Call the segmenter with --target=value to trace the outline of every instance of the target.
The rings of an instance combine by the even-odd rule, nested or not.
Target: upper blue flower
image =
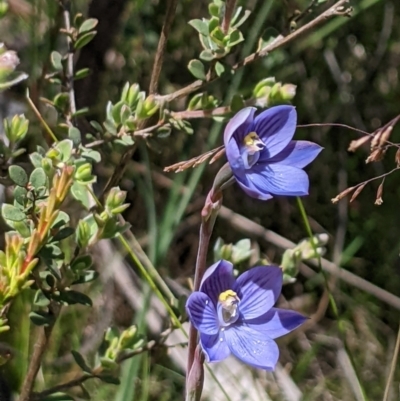
[[[279,351],[274,339],[291,332],[307,319],[295,311],[272,308],[280,295],[282,284],[282,270],[275,266],[261,266],[253,268],[240,275],[236,281],[233,275],[233,265],[229,262],[222,260],[213,265],[206,271],[199,290],[190,295],[186,304],[186,310],[193,325],[200,332],[200,342],[208,362],[220,361],[232,354],[249,365],[267,370],[273,370],[279,357]]]
[[[227,157],[233,173],[239,184],[248,195],[258,199],[266,200],[271,198],[275,195],[300,196],[308,194],[309,182],[307,174],[301,169],[312,162],[322,149],[319,145],[306,141],[293,141],[297,118],[295,107],[286,105],[273,107],[266,110],[254,117],[256,108],[248,107],[241,110],[230,120],[225,129],[224,140]]]

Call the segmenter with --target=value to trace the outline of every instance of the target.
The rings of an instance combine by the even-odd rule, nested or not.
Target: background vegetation
[[[222,60],[226,72],[209,84],[169,102],[167,97],[195,80],[187,65],[202,52],[198,34],[188,21],[209,17],[209,1],[77,0],[72,2],[11,0],[1,2],[0,38],[7,48],[17,51],[21,63],[16,70],[26,72],[28,78],[0,95],[1,119],[24,113],[30,123],[26,134],[8,146],[7,125],[1,130],[2,140],[13,152],[24,147],[27,152],[0,155],[1,203],[14,204],[16,182],[10,173],[10,165],[19,165],[30,175],[34,169],[29,157],[41,146],[57,171],[70,163],[77,171],[82,165],[74,152],[54,157],[45,152],[55,146],[49,130],[60,140],[75,137],[71,127],[79,130],[85,151],[99,151],[87,157],[94,169],[73,177],[74,182],[95,192],[101,207],[85,193],[58,199],[55,210],[61,210],[70,217],[56,230],[72,227],[71,235],[57,242],[52,233],[42,241],[56,242],[63,253],[49,257],[67,270],[80,257],[90,254],[94,262],[90,268],[99,278],[73,288],[91,299],[55,300],[54,292],[44,298],[55,304],[65,303],[54,322],[32,320],[32,311],[46,311],[46,319],[51,308],[36,298],[45,278],[33,272],[33,288],[17,292],[2,314],[10,328],[0,334],[2,356],[1,379],[4,399],[21,391],[41,332],[50,331],[32,399],[48,399],[45,390],[78,378],[80,385],[61,388],[57,399],[84,399],[91,395],[93,400],[182,400],[184,382],[185,338],[168,338],[170,331],[185,321],[180,300],[188,295],[197,253],[200,210],[222,160],[178,173],[164,172],[165,167],[222,145],[223,123],[232,113],[229,109],[197,113],[187,107],[208,110],[223,106],[237,108],[254,101],[256,84],[267,78],[297,87],[291,103],[297,107],[299,127],[295,138],[313,140],[325,149],[307,171],[310,177],[310,195],[303,199],[305,215],[294,198],[278,198],[264,203],[245,196],[237,185],[224,192],[224,207],[217,220],[212,242],[220,253],[221,239],[227,244],[250,238],[252,253],[247,254],[249,243],[241,242],[243,259],[239,269],[265,258],[279,264],[283,253],[309,235],[305,222],[309,222],[312,233],[330,234],[320,271],[317,260],[300,264],[296,282],[285,286],[280,306],[289,306],[311,317],[305,328],[280,341],[281,357],[277,373],[252,372],[248,377],[230,370],[229,362],[215,374],[228,395],[218,394],[213,377],[206,376],[205,399],[254,399],[254,390],[259,400],[381,400],[399,399],[400,368],[396,360],[400,303],[398,181],[398,128],[393,120],[399,115],[400,5],[396,0],[354,0],[352,13],[330,17],[267,55],[229,73],[229,68],[278,37],[297,32],[336,2],[330,1],[290,0],[239,0],[236,5],[252,12],[240,28],[244,38]],[[106,124],[98,127],[111,116],[106,102],[118,105],[125,83],[138,84],[148,100],[141,119],[137,117],[130,133],[157,126],[147,137],[117,134]],[[151,83],[155,54],[167,15],[172,15],[158,86]],[[382,157],[367,163],[370,141],[348,152],[351,141],[374,134]],[[89,225],[102,232],[87,246],[81,243],[82,221],[93,215],[95,208],[103,220],[91,219]],[[72,26],[80,27],[75,15],[82,12],[82,20],[99,21],[67,40],[64,12],[68,11]],[[331,202],[340,192],[394,170],[390,175],[369,182],[350,204],[351,193],[336,204]],[[87,67],[91,73],[72,85],[68,62],[73,59],[73,74]],[[76,100],[76,110],[57,96],[61,91],[72,93]],[[127,191],[126,200],[106,197],[111,187]],[[49,271],[46,256],[37,252],[39,261],[35,271]],[[80,37],[95,30],[97,34],[81,47],[75,45]],[[165,130],[160,130],[160,105],[168,111]],[[48,170],[44,194],[48,202],[53,171]],[[277,95],[265,100],[265,106],[288,101]],[[242,392],[233,389],[226,376],[239,380]],[[130,226],[128,231],[121,230],[119,212]],[[2,232],[11,230],[3,210]],[[154,293],[154,283],[163,296],[164,305]],[[208,92],[202,103],[194,95]],[[75,46],[73,57],[68,57],[68,46]],[[27,249],[32,237],[27,235],[23,246]],[[1,249],[8,247],[1,235]]]

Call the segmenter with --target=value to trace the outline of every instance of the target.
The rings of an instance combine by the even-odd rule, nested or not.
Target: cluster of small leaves
[[[136,326],[132,326],[120,332],[114,328],[108,328],[105,334],[104,341],[95,358],[94,364],[89,363],[87,359],[83,355],[78,352],[73,350],[72,353],[75,361],[79,366],[87,375],[95,377],[107,383],[114,384],[119,384],[118,371],[120,361],[126,358],[131,353],[142,348],[145,344],[145,340],[142,335],[139,335]]]
[[[7,185],[6,172],[1,172],[9,163],[13,159],[25,152],[25,149],[19,147],[20,142],[24,139],[28,131],[29,126],[29,122],[24,115],[16,115],[11,119],[4,119],[3,124],[6,138],[8,143],[6,144],[4,140],[0,137],[0,182]]]
[[[44,99],[45,102],[55,108],[57,112],[63,115],[67,115],[71,118],[87,113],[87,108],[80,109],[71,113],[70,106],[70,94],[68,91],[67,75],[65,72],[68,55],[68,53],[63,55],[56,51],[52,51],[50,59],[53,71],[49,74],[46,77],[50,83],[57,85],[61,88],[52,99]],[[97,32],[94,30],[98,23],[97,19],[92,18],[84,20],[82,14],[77,14],[74,20],[74,24],[68,31],[64,29],[62,32],[67,35],[71,42],[71,52],[80,49],[89,43],[93,39]],[[75,72],[73,78],[74,81],[87,77],[90,73],[89,68],[84,68]],[[68,129],[68,125],[61,124],[59,128],[64,129]]]
[[[321,257],[327,252],[325,247],[329,239],[327,234],[322,233],[314,235],[312,238],[307,238],[300,241],[297,245],[292,248],[288,249],[283,253],[280,265],[283,271],[283,279],[285,284],[291,283],[295,282],[299,271],[299,266],[301,262]],[[247,268],[251,265],[258,264],[268,265],[273,263],[260,255],[258,246],[252,244],[249,238],[240,240],[235,244],[225,243],[222,238],[218,238],[214,246],[214,262],[223,259],[229,261],[240,269]]]
[[[106,119],[102,125],[95,121],[91,121],[91,125],[96,131],[98,137],[106,141],[112,140],[114,144],[125,146],[130,146],[134,144],[134,137],[142,122],[152,116],[158,111],[159,107],[153,96],[151,95],[147,97],[145,92],[141,91],[138,84],[131,84],[127,82],[124,87],[121,94],[120,99],[117,103],[108,102],[106,110]],[[143,132],[141,136],[146,136],[147,132]]]
[[[221,0],[213,0],[208,7],[210,18],[195,19],[188,22],[199,34],[200,41],[203,49],[199,56],[201,60],[208,62],[212,62],[217,76],[221,76],[225,71],[225,66],[219,60],[229,54],[232,48],[244,40],[243,36],[238,28],[243,24],[250,14],[250,11],[246,10],[242,13],[242,7],[238,7],[230,22],[227,33],[223,31],[222,25],[225,3]],[[206,80],[206,71],[203,62],[198,59],[194,59],[189,62],[188,68],[194,77],[202,80]]]
[[[253,91],[253,95],[256,100],[255,105],[262,107],[270,107],[275,105],[284,104],[288,104],[294,97],[296,93],[296,86],[292,84],[283,84],[280,82],[276,82],[275,77],[269,77],[262,80],[254,87]]]

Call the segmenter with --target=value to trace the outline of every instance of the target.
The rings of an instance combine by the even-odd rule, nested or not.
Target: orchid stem
[[[200,284],[206,269],[206,265],[208,249],[215,221],[218,213],[218,209],[213,209],[213,210],[208,218],[203,218],[200,228],[199,243],[195,272],[194,285],[194,291],[198,291],[200,287]],[[189,333],[188,347],[187,380],[188,378],[193,364],[197,342],[197,331],[192,324],[190,324]]]

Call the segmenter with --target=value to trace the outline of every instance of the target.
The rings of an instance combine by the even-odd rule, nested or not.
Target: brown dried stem
[[[161,72],[168,36],[174,19],[178,0],[170,0],[167,2],[166,13],[166,17],[162,28],[154,61],[149,88],[149,93],[152,94],[156,93],[158,88],[159,77]]]
[[[236,0],[226,0],[225,6],[225,10],[223,20],[221,26],[222,31],[225,35],[228,33],[230,26],[233,14],[234,14],[236,4]]]
[[[36,377],[40,368],[43,356],[47,346],[55,323],[59,314],[60,310],[60,306],[52,302],[50,310],[52,311],[53,317],[52,323],[48,326],[43,328],[39,328],[40,332],[34,346],[34,350],[28,367],[28,370],[23,383],[21,389],[20,395],[18,401],[27,401],[31,400],[32,392],[34,385]]]

